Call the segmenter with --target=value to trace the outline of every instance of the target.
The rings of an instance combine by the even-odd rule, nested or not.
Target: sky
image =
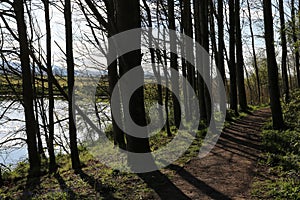
[[[73,16],[73,34],[74,44],[73,42],[75,63],[78,68],[82,68],[87,65],[90,68],[97,68],[106,69],[106,61],[104,55],[100,53],[100,49],[90,45],[89,40],[93,41],[93,37],[85,19],[77,4],[73,2],[72,6]],[[65,61],[65,56],[63,51],[65,50],[65,36],[64,17],[60,1],[56,1],[56,6],[52,5],[50,6],[51,26],[53,57],[53,65],[64,67],[66,66]],[[264,34],[263,25],[263,12],[261,9],[261,0],[256,0],[254,1],[250,0],[251,8],[251,14],[253,22],[253,26],[256,37],[255,38],[255,44],[257,52],[261,52],[265,47],[263,35]],[[41,38],[40,43],[41,49],[46,49],[45,32],[45,24],[43,7],[39,0],[32,0],[30,11],[37,23],[34,25],[39,34],[33,38],[37,41],[38,36]],[[242,1],[243,5],[241,8],[241,20],[243,40],[243,46],[245,61],[247,65],[251,59],[252,54],[250,32],[248,18],[248,11],[246,1]],[[276,11],[277,1],[274,1],[273,13],[275,18],[274,22],[278,24],[278,11]],[[286,15],[289,16],[290,11],[288,7],[288,1],[285,0]],[[228,4],[225,4],[224,14],[228,14]],[[228,34],[226,34],[225,39],[226,39],[225,43],[228,49]],[[278,30],[275,29],[275,38],[279,38]],[[96,35],[103,36],[99,30]],[[154,5],[149,7],[155,9]],[[4,6],[0,4],[0,9]],[[7,45],[11,45],[11,43],[7,43]],[[105,17],[104,13],[101,14]],[[0,25],[3,25],[1,21]],[[37,42],[35,46],[38,46]]]

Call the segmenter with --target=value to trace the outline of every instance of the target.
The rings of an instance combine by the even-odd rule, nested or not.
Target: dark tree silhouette
[[[284,9],[283,0],[279,0],[279,9],[280,17],[281,31],[280,29],[281,37],[282,55],[282,67],[281,65],[282,70],[282,74],[283,84],[285,96],[285,101],[288,102],[289,100],[289,86],[287,70],[287,46],[286,33],[285,18],[284,13]]]
[[[280,96],[278,82],[278,66],[277,66],[275,53],[274,46],[274,40],[272,10],[272,5],[271,0],[264,0],[263,3],[264,18],[265,32],[265,37],[267,54],[267,58],[268,76],[269,86],[270,100],[272,113],[273,127],[275,129],[283,129],[284,127],[284,123],[283,119],[281,106],[280,101]]]
[[[65,23],[66,45],[66,58],[67,62],[68,84],[68,100],[69,128],[69,133],[70,147],[72,164],[72,168],[76,171],[80,169],[80,165],[79,154],[77,144],[77,135],[75,123],[74,112],[73,99],[72,99],[74,84],[74,66],[73,49],[73,45],[72,24],[71,4],[70,0],[65,0],[64,14],[65,18]]]
[[[258,93],[258,103],[262,102],[261,101],[261,88],[260,83],[259,70],[257,62],[257,58],[255,46],[255,41],[253,29],[252,19],[250,5],[249,0],[247,0],[247,5],[249,17],[249,27],[251,35],[251,40],[253,56],[253,62],[255,70],[256,77],[256,81]]]
[[[235,7],[234,0],[229,0],[229,23],[230,27],[229,31],[230,37],[230,51],[229,49],[230,57],[229,63],[230,83],[230,109],[231,109],[236,113],[234,114],[238,114],[237,101],[237,93],[236,74],[236,67],[235,48]]]
[[[245,111],[248,109],[247,102],[245,87],[244,80],[244,68],[243,51],[242,36],[241,32],[240,17],[240,0],[235,0],[235,12],[236,32],[236,55],[237,61],[236,65],[237,73],[237,80],[238,92],[240,109],[243,111]]]
[[[180,106],[179,102],[176,97],[175,94],[179,94],[179,78],[178,73],[173,73],[173,71],[171,72],[172,82],[172,89],[174,92],[172,96],[174,115],[175,126],[179,129],[181,117]],[[171,68],[177,71],[178,71],[178,61],[177,50],[176,39],[176,35],[170,32],[170,49],[173,49],[174,52],[171,52],[170,60],[171,64]],[[168,5],[168,15],[169,29],[175,31],[176,29],[175,24],[174,5],[174,0],[169,0],[167,1]]]
[[[140,6],[139,0],[115,0],[116,23],[118,32],[120,32],[132,29],[141,27]],[[130,98],[129,109],[130,113],[133,120],[137,125],[142,126],[146,126],[146,117],[145,112],[143,87],[138,88]],[[141,50],[136,50],[121,56],[119,60],[120,74],[121,76],[130,70],[141,65]],[[137,138],[126,134],[127,146],[127,150],[131,152],[141,153],[150,152],[149,138]],[[139,66],[139,77],[136,78],[144,79],[143,69]],[[121,91],[122,95],[130,95],[125,91]],[[137,42],[141,42],[141,38],[137,38]],[[126,86],[120,88],[126,89]],[[129,160],[130,163],[130,157]]]
[[[28,151],[29,162],[30,166],[29,175],[32,176],[38,176],[40,173],[40,157],[37,149],[36,132],[36,123],[33,106],[33,91],[31,77],[32,77],[30,65],[29,52],[29,45],[27,37],[27,30],[25,22],[24,11],[24,1],[14,1],[13,6],[17,23],[17,29],[19,37],[20,53],[20,57],[22,72],[22,80],[23,96],[25,115],[26,133],[27,139],[26,139]]]
[[[57,167],[56,162],[53,142],[54,144],[54,102],[53,87],[53,83],[51,78],[52,70],[52,60],[51,62],[52,57],[51,36],[51,31],[50,18],[49,9],[50,11],[49,4],[50,6],[49,0],[43,0],[45,11],[45,15],[46,35],[46,45],[47,53],[46,51],[47,56],[47,60],[48,86],[48,90],[49,96],[48,94],[49,108],[48,106],[49,112],[49,123],[48,128],[49,126],[49,132],[47,144],[49,157],[50,162],[49,163],[49,171],[50,173],[55,171]]]

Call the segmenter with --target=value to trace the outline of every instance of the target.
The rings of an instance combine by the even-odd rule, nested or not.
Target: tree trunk
[[[66,58],[67,62],[68,84],[68,94],[69,102],[68,100],[69,127],[69,131],[70,147],[72,164],[72,168],[76,171],[80,170],[80,165],[79,154],[77,144],[77,133],[75,123],[75,117],[73,114],[75,110],[73,106],[73,99],[72,99],[74,84],[74,68],[73,47],[72,26],[71,5],[71,4],[70,0],[65,0],[65,8],[64,12],[65,20],[66,42]]]
[[[236,45],[237,65],[237,81],[239,97],[239,102],[240,108],[242,111],[246,111],[248,109],[247,102],[245,87],[244,78],[244,68],[243,53],[242,38],[240,20],[240,0],[236,0],[235,5],[235,11],[236,31]]]
[[[200,10],[201,36],[201,44],[205,50],[209,53],[209,6],[208,1],[201,1],[200,5],[201,11]],[[206,115],[206,120],[208,125],[211,122],[212,112],[211,98],[210,95],[209,90],[211,90],[211,75],[210,66],[204,66],[203,71],[203,75],[207,80],[206,84],[204,84],[204,89],[203,87],[204,93],[205,103]]]
[[[294,43],[295,62],[295,66],[297,75],[297,82],[299,88],[300,86],[300,69],[299,52],[299,48],[297,43],[298,37],[297,39],[296,25],[296,21],[295,4],[295,0],[291,0],[291,8],[292,26],[292,35]]]
[[[188,113],[191,113],[190,108],[189,99],[189,95],[187,90],[187,86],[185,81],[183,81],[182,84],[184,101],[185,117],[186,121],[190,120],[189,119]],[[184,58],[186,53],[185,46],[185,41],[182,41],[182,44],[180,45],[180,49],[182,57],[181,59],[182,71],[183,78],[187,79],[187,63],[185,59]],[[184,12],[184,8],[183,1],[181,0],[180,2],[181,20],[181,26],[180,28],[181,34],[184,34],[185,24],[184,20],[185,20]],[[203,101],[200,101],[204,103],[204,94],[201,96],[203,97]],[[200,110],[203,111],[205,114],[205,109],[203,109]],[[203,107],[205,108],[205,104],[203,104]],[[198,79],[200,77],[202,77],[198,75]],[[202,92],[203,94],[203,90],[201,90]],[[199,89],[200,85],[198,88]]]
[[[204,72],[204,68],[199,69],[201,70],[202,75],[197,71],[198,94],[199,98],[199,100],[200,116],[201,120],[207,122],[207,117],[205,99],[205,95],[204,91],[205,87],[204,81],[202,76],[203,74]],[[200,13],[201,2],[197,0],[194,0],[194,10],[195,30],[195,41],[201,45],[202,45],[202,41],[201,36],[202,38],[201,31],[201,11]],[[201,66],[202,58],[196,57],[196,66]],[[196,48],[196,56],[201,54],[199,54],[200,49]]]
[[[282,129],[284,128],[284,124],[281,106],[280,102],[280,98],[278,82],[278,71],[274,47],[274,40],[272,12],[272,5],[271,0],[264,0],[263,2],[265,33],[266,46],[267,54],[268,76],[269,84],[270,99],[272,114],[273,124],[273,128],[276,129]]]
[[[135,28],[140,28],[141,26],[140,7],[139,0],[115,0],[116,13],[117,29],[120,32],[128,30]],[[146,126],[146,122],[144,102],[144,94],[143,87],[138,88],[130,98],[129,109],[132,119],[138,126]],[[119,63],[121,74],[122,75],[135,67],[139,67],[139,79],[144,79],[144,75],[143,70],[140,66],[141,64],[141,50],[136,50],[121,56],[119,59]],[[139,153],[143,153],[150,152],[149,138],[137,138],[130,135],[126,135],[127,145],[127,150],[131,152]],[[128,95],[126,91],[126,86],[121,86],[122,90],[122,96]],[[141,42],[141,38],[137,38],[137,42]],[[130,164],[130,157],[129,162]]]
[[[173,73],[175,72],[171,71],[171,77],[172,81],[171,83],[173,92],[172,95],[174,118],[176,128],[179,128],[180,125],[181,115],[179,100],[177,98],[175,94],[179,94],[179,77],[178,73]],[[172,50],[170,64],[171,68],[178,72],[178,63],[176,39],[176,35],[170,32],[169,37],[170,35],[170,49]],[[174,6],[174,0],[168,0],[168,15],[169,29],[175,31],[176,29],[175,25]]]
[[[48,91],[49,95],[48,96],[49,106],[48,110],[49,114],[49,126],[48,124],[49,132],[47,144],[48,148],[49,160],[50,160],[49,165],[49,171],[50,173],[54,172],[57,168],[57,167],[54,150],[54,143],[53,145],[54,139],[54,104],[53,83],[51,77],[50,79],[52,72],[52,63],[51,59],[52,59],[51,38],[51,27],[50,22],[49,5],[49,0],[43,0],[44,5],[45,9],[45,14],[46,34],[46,45],[47,51],[46,49],[47,63],[48,83]]]
[[[110,97],[118,81],[118,77],[119,77],[118,71],[117,60],[115,60],[108,66],[108,71],[109,89]],[[112,114],[112,124],[113,128],[114,140],[115,145],[117,145],[121,148],[125,150],[126,149],[125,136],[124,132],[122,131],[122,127],[119,127],[116,122],[114,117]],[[114,2],[112,1],[107,1],[106,5],[108,12],[107,11],[108,23],[108,37],[110,37],[114,35],[116,31],[115,32],[116,26],[116,22],[114,12]],[[108,54],[115,55],[116,53],[112,47],[113,44],[109,41],[108,48]],[[114,108],[117,109],[120,115],[122,114],[121,103],[121,98],[119,101],[120,103]]]
[[[31,73],[28,44],[27,32],[24,15],[24,8],[23,1],[14,1],[13,5],[17,23],[17,29],[19,36],[20,53],[20,57],[22,72],[22,83],[23,95],[25,118],[26,131],[27,141],[26,139],[27,144],[29,161],[30,166],[29,173],[30,176],[39,176],[40,172],[40,157],[38,153],[37,147],[36,134],[36,122],[34,114],[33,103],[33,91],[31,77],[32,77]]]
[[[280,16],[281,32],[280,30],[281,36],[282,55],[282,74],[283,84],[285,96],[285,101],[288,102],[289,100],[289,86],[287,68],[287,44],[286,35],[285,24],[284,9],[283,0],[279,0],[279,10]]]
[[[158,104],[162,106],[163,104],[162,88],[161,81],[160,67],[155,65],[156,59],[155,54],[155,50],[154,48],[150,48],[150,52],[151,62],[152,69],[157,81],[157,95],[156,97],[158,101]],[[151,13],[151,11],[146,1],[147,0],[143,0],[143,3],[145,7],[147,14],[148,27],[153,28]],[[163,111],[160,107],[158,110],[158,116],[160,121],[163,121]],[[153,43],[152,32],[151,30],[149,33],[149,46],[152,47]]]
[[[224,54],[224,24],[223,7],[223,0],[218,0],[218,37],[218,64],[217,66],[223,81],[223,85],[225,86],[226,79],[225,74]],[[225,108],[221,108],[221,110],[226,110],[226,106],[225,104]],[[220,105],[223,106],[223,104]]]
[[[230,63],[229,67],[230,79],[230,109],[231,109],[236,113],[234,114],[238,115],[237,100],[237,96],[236,73],[235,54],[235,13],[234,0],[229,0],[229,19],[230,27],[229,31],[230,39]]]
[[[261,103],[261,88],[260,83],[259,70],[257,62],[256,52],[255,47],[255,42],[253,30],[252,21],[250,5],[249,0],[247,0],[247,4],[249,16],[249,27],[251,35],[252,43],[253,59],[254,65],[256,77],[258,93],[258,103]]]

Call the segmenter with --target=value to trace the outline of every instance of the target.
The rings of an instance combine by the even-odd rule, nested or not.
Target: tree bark
[[[258,68],[256,52],[255,47],[255,40],[253,30],[252,20],[251,13],[250,5],[249,0],[247,0],[247,4],[249,16],[249,27],[251,35],[252,48],[253,54],[253,58],[254,66],[255,70],[256,78],[258,93],[258,103],[261,103],[261,90],[259,72],[259,68]]]
[[[224,5],[223,4],[223,0],[218,0],[218,37],[218,69],[222,78],[223,82],[224,87],[225,86],[226,78],[225,73],[224,54],[224,20],[223,9]],[[221,108],[221,110],[226,110],[226,106],[225,104],[225,108]],[[223,104],[220,105],[223,106]]]
[[[74,68],[73,47],[72,25],[71,7],[71,3],[70,0],[65,0],[64,17],[65,15],[66,47],[66,57],[67,63],[68,85],[68,103],[69,125],[69,130],[70,148],[71,154],[72,168],[76,171],[80,170],[80,165],[79,154],[77,144],[77,132],[75,124],[75,118],[74,114],[75,108],[74,110],[72,95],[73,95],[74,81]]]
[[[273,128],[279,130],[277,129],[282,129],[284,128],[284,124],[281,106],[280,102],[280,98],[278,82],[278,68],[277,66],[275,53],[274,46],[274,40],[272,12],[272,5],[271,0],[264,0],[263,2],[265,33],[265,39],[266,43],[268,72],[269,87],[270,99],[272,114],[273,124]]]
[[[54,104],[53,83],[51,77],[50,79],[52,72],[52,60],[51,62],[52,57],[51,38],[51,32],[49,8],[49,0],[43,0],[45,10],[45,14],[46,34],[46,53],[47,59],[48,87],[48,91],[49,95],[48,96],[49,106],[48,110],[49,114],[49,126],[48,124],[49,132],[47,144],[48,148],[49,160],[50,160],[49,165],[49,171],[50,173],[54,172],[57,168],[57,167],[54,150]]]
[[[239,102],[240,108],[242,111],[246,111],[248,109],[247,102],[245,87],[244,78],[244,66],[243,53],[242,38],[240,20],[240,0],[236,0],[235,5],[235,11],[236,31],[236,45],[237,65],[237,82],[239,97]]]
[[[300,86],[300,70],[299,49],[298,45],[296,44],[298,39],[297,37],[296,28],[296,21],[295,4],[295,0],[291,0],[291,8],[292,26],[292,36],[294,43],[294,47],[295,61],[295,65],[297,77],[297,82],[299,88]]]
[[[140,7],[139,0],[115,0],[116,15],[117,27],[118,32],[120,32],[136,28],[140,28],[141,26]],[[137,125],[142,126],[146,126],[146,122],[144,102],[144,94],[143,87],[139,87],[131,97],[129,105],[129,109],[132,119]],[[119,60],[119,64],[121,73],[121,76],[127,72],[135,67],[139,67],[139,79],[144,79],[144,75],[143,70],[140,66],[141,64],[141,50],[136,50],[121,56]],[[143,153],[150,152],[149,138],[137,138],[130,135],[126,134],[127,146],[127,150],[131,152],[139,153]],[[123,89],[125,90],[127,86],[121,86],[122,90],[121,92],[123,96],[128,95]],[[137,42],[141,42],[141,38],[137,38]],[[130,163],[130,157],[129,160]]]
[[[229,23],[230,27],[229,31],[230,39],[230,53],[229,51],[230,57],[230,63],[229,67],[230,79],[230,109],[231,109],[236,113],[234,114],[238,115],[237,101],[237,97],[236,72],[235,53],[235,13],[234,0],[229,0]]]
[[[279,0],[279,9],[280,17],[281,31],[280,29],[281,37],[282,55],[282,67],[281,65],[282,70],[282,74],[283,84],[285,96],[285,101],[288,102],[289,100],[289,86],[287,68],[287,46],[285,21],[284,10],[283,0]]]
[[[172,95],[173,106],[174,114],[174,120],[176,128],[179,128],[181,119],[181,115],[180,106],[179,102],[175,94],[179,94],[179,77],[178,73],[173,73],[175,72],[171,71],[171,77],[172,81],[171,84],[173,92]],[[170,39],[170,49],[172,50],[170,64],[171,68],[178,72],[178,63],[176,39],[176,35],[171,32],[170,33],[169,35]],[[169,29],[175,31],[176,29],[175,24],[174,5],[174,0],[168,0],[168,15]]]
[[[108,29],[108,37],[110,37],[116,34],[116,21],[114,11],[114,2],[112,1],[107,1],[106,4],[107,9]],[[108,71],[109,89],[110,97],[118,81],[119,77],[118,71],[117,60],[114,60],[108,67]],[[126,149],[125,136],[124,132],[122,130],[123,127],[119,127],[116,122],[114,117],[112,114],[112,124],[113,128],[114,140],[115,145],[117,145],[121,148],[125,150]],[[108,54],[116,55],[116,52],[114,51],[113,44],[112,45],[110,40],[108,46]],[[117,109],[119,114],[122,115],[121,102],[121,98],[118,105],[116,105],[115,109]]]
[[[17,25],[17,29],[19,36],[20,53],[20,57],[22,72],[22,82],[23,96],[25,117],[26,133],[27,139],[26,139],[28,151],[29,165],[30,163],[29,176],[39,176],[40,172],[40,157],[38,153],[37,147],[36,134],[36,122],[34,114],[33,103],[33,91],[31,77],[32,77],[30,65],[28,40],[27,37],[27,30],[25,22],[24,11],[24,1],[14,1],[13,6],[16,17]]]

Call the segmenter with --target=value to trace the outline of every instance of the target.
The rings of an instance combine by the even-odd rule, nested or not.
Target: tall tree
[[[174,116],[175,126],[179,129],[181,117],[180,106],[178,99],[176,98],[175,94],[179,94],[179,78],[178,73],[174,73],[174,71],[171,71],[172,84],[172,88],[173,92],[172,97],[173,104]],[[178,71],[178,63],[176,39],[176,34],[172,33],[171,31],[169,35],[170,37],[170,49],[172,50],[171,54],[170,61],[171,68],[175,70],[176,71]],[[168,5],[168,15],[169,29],[175,31],[176,29],[175,25],[174,4],[174,0],[169,0],[167,1]]]
[[[282,67],[281,65],[282,70],[282,74],[283,84],[285,96],[285,101],[288,102],[289,100],[289,85],[287,69],[287,48],[286,31],[285,20],[284,11],[284,7],[283,0],[279,0],[279,9],[280,17],[281,31],[280,29],[281,37],[282,55]]]
[[[243,54],[242,37],[240,21],[240,0],[235,0],[235,12],[236,32],[236,53],[237,61],[236,65],[237,73],[237,81],[239,101],[240,109],[244,111],[248,110],[247,101],[245,88],[244,79],[244,65]]]
[[[224,86],[225,84],[226,79],[225,75],[225,71],[224,56],[224,20],[223,9],[224,7],[223,0],[218,0],[218,64],[217,66],[223,81]],[[221,110],[226,110],[226,108],[221,108]],[[222,103],[221,106],[223,105]]]
[[[184,99],[184,105],[185,113],[191,113],[190,109],[189,98],[189,94],[187,88],[187,86],[185,81],[182,81],[182,87]],[[184,5],[183,0],[181,0],[179,1],[180,5],[181,21],[180,26],[180,30],[181,34],[184,34],[185,32],[185,27],[186,25],[185,20]],[[181,61],[182,70],[182,74],[185,79],[187,79],[187,63],[185,59],[183,58],[186,56],[182,56]],[[181,41],[180,50],[180,51],[182,55],[186,55],[185,42],[186,41]],[[203,103],[202,107],[199,108],[204,108],[199,110],[202,111],[206,116],[205,108],[204,99],[204,93],[202,96],[203,98],[199,97],[201,99],[203,99],[203,101],[200,100],[200,104],[202,101]],[[188,121],[190,117],[190,116],[186,114],[184,118]],[[200,77],[202,76],[198,76],[198,78]],[[203,94],[203,90],[201,90],[202,92]],[[199,85],[198,88],[200,87]],[[201,116],[203,116],[202,114]],[[199,95],[200,97],[200,94]]]
[[[34,113],[33,102],[33,91],[31,77],[32,77],[30,64],[29,51],[29,45],[27,37],[27,30],[25,21],[24,10],[24,1],[14,1],[13,6],[17,23],[17,29],[19,37],[18,41],[20,46],[20,57],[22,73],[22,82],[23,96],[25,116],[26,133],[27,139],[26,139],[28,151],[28,155],[30,167],[29,174],[31,176],[38,176],[40,173],[40,157],[37,149],[36,132],[36,122]]]
[[[193,38],[193,27],[192,18],[191,5],[191,1],[189,0],[183,0],[183,19],[184,33],[191,38]],[[195,71],[193,68],[193,67],[192,63],[187,62],[187,77],[189,82],[194,89],[195,87]],[[191,44],[186,44],[186,47],[189,49],[186,49],[186,56],[190,58],[190,60],[194,60],[193,45]]]
[[[272,114],[273,124],[273,128],[276,129],[280,129],[284,128],[284,124],[281,106],[280,101],[280,96],[278,82],[278,67],[277,67],[275,51],[274,46],[274,40],[272,10],[272,5],[271,0],[264,0],[263,3],[264,18],[265,34],[266,47],[267,55],[267,61],[268,75],[269,87],[270,99]]]
[[[56,162],[54,150],[54,143],[53,145],[54,139],[54,101],[53,88],[53,84],[51,76],[52,72],[52,60],[51,62],[52,57],[51,36],[51,31],[50,18],[49,9],[50,11],[49,4],[50,6],[49,0],[43,0],[45,10],[45,14],[46,34],[46,54],[47,58],[48,88],[48,93],[49,93],[48,97],[49,105],[48,109],[49,115],[49,132],[47,144],[49,157],[50,162],[49,163],[49,171],[50,173],[55,171],[57,167]]]
[[[205,50],[209,53],[209,1],[201,1],[200,5],[201,11],[200,9],[201,36],[201,44]],[[208,125],[211,121],[212,113],[212,108],[210,96],[209,91],[211,88],[211,84],[210,86],[211,79],[210,75],[211,71],[210,66],[203,66],[203,74],[205,77],[207,81],[203,88],[204,92],[205,105],[206,113],[206,120]]]
[[[74,67],[73,46],[72,24],[71,0],[65,0],[64,15],[65,19],[66,53],[67,66],[68,82],[68,103],[69,125],[69,130],[70,148],[71,154],[72,168],[76,171],[80,170],[80,164],[78,148],[77,143],[77,132],[75,124],[74,112],[73,99],[72,99],[74,84]]]
[[[296,17],[295,4],[295,0],[291,0],[291,9],[292,27],[292,36],[294,44],[295,63],[295,66],[297,75],[297,79],[298,87],[300,87],[300,62],[299,57],[300,53],[299,52],[299,48],[297,43],[298,37],[297,39],[296,22]]]
[[[204,90],[205,86],[203,78],[199,72],[197,72],[198,92],[199,100],[200,114],[201,120],[207,121],[207,117],[205,99],[205,94]],[[201,2],[197,0],[194,0],[194,10],[195,30],[195,41],[201,45],[203,44],[202,40],[201,29],[201,12],[200,10],[201,6]],[[197,66],[201,66],[202,58],[201,58],[197,55],[201,55],[199,51],[201,50],[196,46],[196,64]],[[203,67],[200,69],[203,76],[204,73],[204,71]]]
[[[107,11],[108,27],[107,29],[108,33],[108,37],[112,37],[116,32],[116,17],[114,13],[114,1],[105,1],[106,6],[108,13]],[[118,69],[117,60],[114,60],[108,67],[109,91],[110,95],[112,95],[114,89],[118,81],[119,74],[118,73]],[[125,136],[124,132],[122,131],[122,127],[119,127],[116,122],[114,117],[112,114],[112,123],[114,135],[114,139],[115,145],[119,145],[118,146],[123,149],[126,149]],[[116,54],[115,49],[112,44],[110,40],[108,46],[108,54],[112,54],[112,55]],[[119,104],[115,107],[121,115],[122,111],[121,106],[121,98],[119,102]],[[98,19],[99,23],[102,23],[99,21]]]
[[[141,27],[140,6],[139,0],[115,0],[116,18],[116,24],[118,32],[120,32],[132,29]],[[145,112],[143,87],[138,88],[132,96],[131,96],[129,104],[129,109],[132,119],[136,124],[140,126],[144,126],[147,124],[146,121]],[[143,70],[140,66],[141,64],[141,50],[136,50],[131,52],[124,55],[120,56],[119,61],[119,65],[121,73],[121,76],[133,68],[138,67],[139,71],[139,79],[144,79],[144,75]],[[127,144],[127,150],[131,152],[140,153],[150,152],[149,138],[137,138],[127,134],[126,136]],[[126,89],[125,85],[121,90],[122,96],[129,95],[122,89]],[[136,38],[137,42],[141,42],[141,37]],[[129,160],[130,163],[130,157]]]
[[[257,62],[257,58],[255,46],[255,40],[254,36],[252,20],[251,11],[249,0],[247,0],[247,5],[249,17],[249,27],[251,35],[251,40],[253,56],[253,60],[255,71],[256,77],[256,81],[258,93],[258,103],[260,103],[261,99],[261,92],[260,81],[259,70]]]
[[[230,109],[231,109],[236,113],[234,114],[238,114],[237,101],[237,92],[236,77],[235,48],[235,7],[234,0],[229,0],[229,23],[230,29],[229,27],[230,43],[230,51],[229,49],[230,56],[229,63],[230,83]]]

